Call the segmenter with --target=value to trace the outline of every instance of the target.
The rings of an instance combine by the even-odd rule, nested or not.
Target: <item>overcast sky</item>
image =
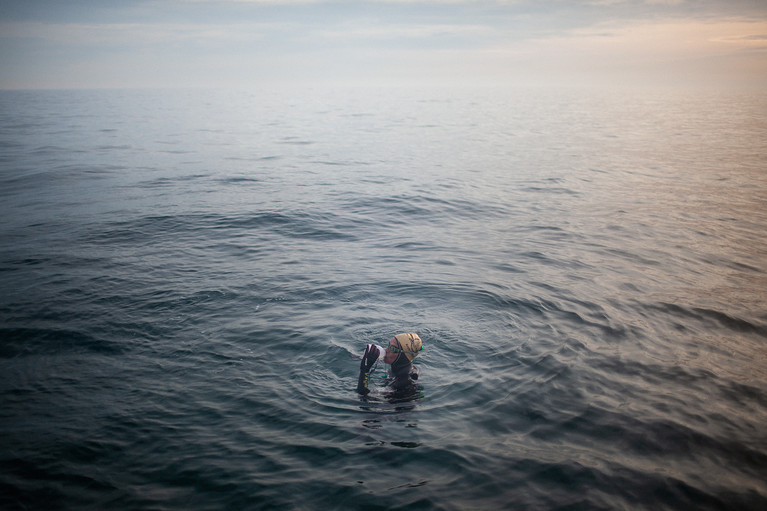
[[[412,85],[448,84],[625,85],[739,85],[767,87],[767,0],[266,0],[0,0],[0,88],[207,87],[243,87],[290,84],[379,84]]]

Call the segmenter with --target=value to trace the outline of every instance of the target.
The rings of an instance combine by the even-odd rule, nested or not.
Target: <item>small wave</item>
[[[259,183],[263,182],[263,179],[256,178],[250,177],[245,177],[239,176],[241,177],[236,177],[220,178],[216,180],[222,184],[229,185],[235,185],[255,183]]]
[[[697,320],[703,324],[709,324],[714,323],[736,332],[751,333],[756,334],[763,337],[767,337],[767,326],[756,322],[751,321],[720,311],[713,309],[698,307],[687,307],[676,304],[665,302],[661,302],[656,304],[648,304],[644,306],[649,309],[653,309],[668,314],[690,318]]]
[[[94,148],[98,151],[103,151],[107,152],[112,151],[118,151],[131,150],[134,148],[129,145],[101,145]]]
[[[309,140],[302,140],[295,137],[286,137],[278,142],[282,144],[293,145],[297,145],[302,146],[315,144],[316,142]]]
[[[290,238],[314,238],[328,240],[336,239],[349,240],[356,239],[355,232],[360,227],[359,222],[336,215],[298,212],[289,213],[271,212],[263,212],[254,214],[231,216],[200,214],[196,215],[181,215],[149,216],[130,221],[120,221],[104,227],[101,232],[89,236],[89,241],[106,242],[132,242],[150,239],[171,234],[197,236],[206,231],[215,231],[228,234],[228,239],[236,238],[261,231],[269,231]]]
[[[521,191],[547,194],[562,194],[578,196],[580,193],[576,191],[572,190],[568,188],[556,187],[525,187]]]
[[[124,351],[119,345],[113,342],[98,338],[86,333],[78,331],[59,329],[19,328],[1,328],[0,333],[0,357],[7,358],[12,358],[24,356],[45,354],[56,355],[68,352],[88,352],[106,354],[119,354]]]

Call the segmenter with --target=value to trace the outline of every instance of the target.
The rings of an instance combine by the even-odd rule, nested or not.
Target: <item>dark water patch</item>
[[[1,502],[5,501],[5,509],[40,509],[53,507],[58,508],[66,502],[66,508],[101,504],[106,505],[112,500],[108,495],[118,493],[115,487],[98,476],[72,475],[70,466],[53,462],[41,467],[22,459],[6,460],[8,474],[19,482],[15,485],[6,485]]]
[[[82,332],[57,329],[22,328],[1,328],[0,333],[0,357],[7,358],[42,354],[55,355],[68,352],[89,352],[110,355],[117,355],[124,352],[121,345],[107,340],[97,338]]]
[[[134,148],[130,145],[125,144],[119,145],[109,144],[111,145],[100,145],[94,148],[97,151],[109,152],[116,151],[128,151]]]
[[[30,150],[31,155],[35,157],[52,157],[64,155],[68,155],[74,153],[87,153],[87,151],[83,149],[77,149],[70,147],[51,145],[44,145],[42,146],[38,146]]]
[[[72,185],[93,179],[113,177],[126,170],[123,166],[117,165],[86,163],[73,163],[42,167],[35,165],[30,167],[24,171],[3,178],[5,196],[17,196],[20,190],[32,188],[36,190],[38,194],[44,194],[42,198],[48,201],[50,198],[52,185]],[[34,202],[39,202],[39,198]]]
[[[638,458],[653,457],[667,458],[677,463],[683,460],[687,463],[700,467],[715,466],[716,460],[725,459],[739,466],[738,471],[753,477],[759,478],[760,467],[764,467],[765,457],[757,451],[723,437],[718,439],[705,432],[678,423],[661,420],[637,419],[619,412],[589,407],[585,412],[559,423],[546,425],[535,429],[531,435],[537,438],[550,439],[557,437],[564,442],[571,442],[576,445],[587,445],[595,441],[606,452],[635,454]]]
[[[702,308],[693,308],[692,310],[697,317],[711,318],[723,326],[731,330],[747,333],[754,333],[767,338],[767,326],[741,319],[720,311]]]
[[[217,180],[223,184],[238,185],[255,183],[259,183],[263,181],[262,179],[250,177],[230,177]]]
[[[691,486],[685,482],[674,478],[661,475],[649,475],[639,472],[624,470],[613,473],[609,468],[586,466],[578,462],[544,463],[537,460],[524,460],[514,467],[520,471],[531,474],[530,481],[534,491],[522,503],[535,507],[543,507],[549,509],[613,509],[617,506],[622,508],[627,501],[638,509],[676,509],[690,505],[702,509],[728,509],[724,502],[714,495]]]
[[[174,187],[179,183],[209,178],[209,174],[186,174],[188,175],[183,175],[171,177],[162,177],[149,181],[141,182],[138,186],[143,189],[162,188]]]
[[[526,273],[523,269],[512,265],[508,263],[502,263],[495,266],[495,268],[501,271],[514,274],[519,273]]]
[[[520,191],[527,192],[541,193],[548,194],[562,194],[571,195],[575,196],[580,195],[577,191],[562,187],[552,187],[531,186],[520,189],[522,190]]]
[[[215,231],[235,237],[242,236],[255,231],[271,231],[285,236],[298,238],[313,237],[324,239],[355,239],[350,234],[346,233],[347,227],[354,227],[354,223],[346,220],[338,215],[302,212],[284,213],[274,211],[235,216],[231,217],[211,214],[172,216],[143,217],[133,221],[116,223],[114,230],[109,231],[101,241],[110,243],[118,240],[133,241],[135,237],[148,236],[154,237],[169,235],[199,235],[200,232]]]
[[[718,325],[737,332],[757,334],[762,337],[767,337],[767,326],[740,318],[732,316],[726,313],[716,310],[698,307],[686,307],[670,303],[648,304],[646,307],[667,313],[673,317],[682,317],[696,320],[696,322],[705,326]]]
[[[504,206],[487,201],[480,202],[463,199],[447,199],[431,196],[427,193],[424,194],[355,199],[352,203],[352,207],[370,211],[380,211],[387,222],[398,223],[402,222],[410,223],[414,220],[425,221],[436,219],[441,222],[458,222],[474,218],[488,220],[499,217],[507,217],[508,209]]]

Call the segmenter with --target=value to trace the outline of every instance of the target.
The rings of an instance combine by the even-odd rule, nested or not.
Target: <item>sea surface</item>
[[[241,91],[166,90],[0,91],[0,508],[57,510],[390,509],[457,510],[767,510],[767,93],[761,91],[518,89],[312,89]],[[368,398],[355,394],[360,357],[367,343],[383,344],[400,332],[417,332],[424,341],[417,392],[393,397],[377,375]]]

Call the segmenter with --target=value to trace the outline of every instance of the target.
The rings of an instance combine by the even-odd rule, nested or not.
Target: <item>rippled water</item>
[[[10,509],[764,509],[767,504],[767,162],[767,95],[746,93],[395,89],[375,91],[54,91],[0,92],[0,507]],[[367,399],[354,393],[363,346],[410,330],[424,339],[419,390],[412,399],[395,399],[378,383]]]

